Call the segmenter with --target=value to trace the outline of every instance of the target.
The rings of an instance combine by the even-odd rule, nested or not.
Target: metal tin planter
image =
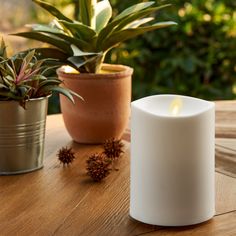
[[[48,97],[42,97],[44,98],[32,99],[26,103],[26,109],[22,108],[17,101],[0,101],[0,175],[4,175],[17,174],[29,172],[39,169],[43,167],[44,144],[45,134],[45,128],[47,112]]]

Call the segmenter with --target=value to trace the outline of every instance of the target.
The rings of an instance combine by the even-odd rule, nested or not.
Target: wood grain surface
[[[223,138],[228,138],[226,139],[232,138],[236,139],[236,101],[219,101],[217,102],[216,103],[216,137]]]
[[[236,101],[220,101],[216,103],[216,159],[216,171],[227,175],[236,178]]]
[[[72,142],[64,127],[61,115],[48,116],[47,127],[44,169],[24,175],[8,176],[0,176],[0,195],[1,199],[0,218],[0,235],[44,235],[60,235],[71,236],[75,235],[88,236],[105,236],[160,235],[221,235],[225,236],[230,235],[236,235],[236,188],[235,167],[236,143],[232,136],[232,134],[229,139],[224,136],[216,140],[216,216],[211,220],[205,223],[195,226],[174,228],[153,226],[140,223],[130,218],[129,212],[129,130],[124,134],[126,152],[118,164],[119,171],[115,171],[104,181],[100,183],[94,183],[86,176],[85,169],[85,162],[89,154],[102,151],[101,146],[81,145]],[[59,164],[56,155],[58,151],[62,146],[72,146],[77,155],[74,164],[68,167],[64,167]],[[222,119],[216,119],[219,123],[218,127],[221,127]]]

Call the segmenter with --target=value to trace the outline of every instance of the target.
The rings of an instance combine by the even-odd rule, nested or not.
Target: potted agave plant
[[[25,54],[19,53],[11,57],[7,56],[5,44],[2,39],[0,51],[0,109],[1,113],[0,120],[0,175],[26,173],[41,168],[43,163],[45,128],[45,124],[47,112],[48,97],[54,92],[58,92],[66,96],[70,100],[74,103],[73,95],[78,95],[59,85],[63,82],[56,78],[47,77],[49,68],[44,65],[46,59],[38,60],[35,56],[35,50],[30,50]]]
[[[43,48],[35,49],[40,52],[42,56],[46,55],[57,59],[62,63],[69,65],[70,67],[63,66],[57,70],[60,79],[64,81],[67,86],[77,92],[85,99],[84,103],[76,99],[76,106],[72,106],[65,98],[61,96],[61,107],[65,124],[68,131],[75,141],[83,143],[100,143],[112,137],[116,138],[120,138],[127,125],[130,112],[131,90],[131,77],[134,70],[128,66],[103,64],[106,53],[118,45],[122,42],[147,32],[177,24],[171,21],[155,23],[151,23],[156,19],[148,16],[169,5],[156,6],[154,1],[138,3],[126,9],[122,12],[112,19],[112,9],[109,0],[95,1],[97,0],[79,0],[79,14],[78,18],[73,20],[64,15],[57,9],[48,3],[38,0],[32,0],[37,4],[43,8],[56,18],[51,24],[47,25],[37,24],[31,25],[31,31],[27,32],[17,33],[16,35],[45,42],[55,47],[47,50]]]

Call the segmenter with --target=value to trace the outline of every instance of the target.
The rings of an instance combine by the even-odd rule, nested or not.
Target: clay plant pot
[[[81,143],[86,143],[90,144],[101,143],[110,138],[120,138],[122,135],[128,123],[130,113],[131,91],[131,78],[133,73],[133,69],[129,67],[121,65],[114,65],[104,64],[102,70],[107,72],[106,73],[98,74],[85,74],[66,73],[61,66],[57,71],[57,73],[60,79],[64,81],[65,86],[81,95],[84,99],[84,101],[76,98],[75,106],[69,102],[64,96],[60,96],[61,108],[65,125],[70,135],[74,141]]]

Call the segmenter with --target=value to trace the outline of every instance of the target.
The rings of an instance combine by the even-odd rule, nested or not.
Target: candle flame
[[[63,66],[63,69],[65,73],[71,73],[76,74],[79,72],[77,71],[72,67],[70,66]]]
[[[177,116],[180,112],[181,109],[183,105],[182,99],[178,98],[177,98],[173,99],[173,100],[170,105],[170,112],[172,116]]]

